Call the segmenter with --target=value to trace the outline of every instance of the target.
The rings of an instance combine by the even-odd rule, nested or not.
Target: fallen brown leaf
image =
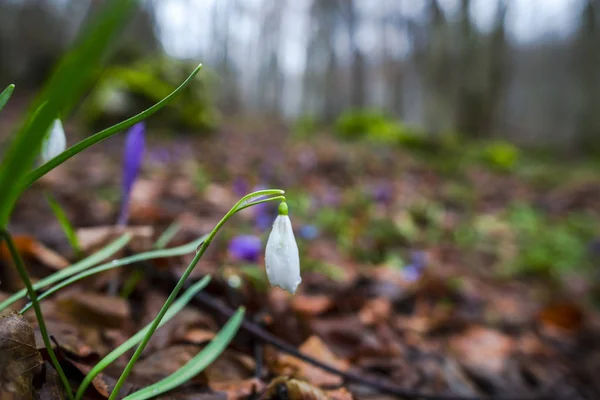
[[[36,391],[35,396],[35,400],[63,400],[65,396],[65,393],[63,385],[57,372],[47,360],[44,364],[44,380],[42,384],[40,389]]]
[[[32,236],[26,235],[15,235],[13,238],[17,250],[22,257],[35,259],[45,265],[54,270],[60,270],[70,265],[69,261],[59,254],[45,246]],[[0,245],[0,256],[3,260],[10,261],[12,260],[5,243],[3,241]]]
[[[324,391],[306,382],[300,380],[287,378],[289,377],[281,376],[272,380],[267,389],[261,398],[261,400],[277,400],[281,399],[298,400],[328,400],[329,398]]]
[[[254,378],[239,380],[235,380],[211,383],[210,385],[212,389],[218,392],[225,392],[227,395],[227,400],[240,400],[249,398],[252,394],[264,391],[266,385],[260,379]]]
[[[324,295],[310,295],[298,294],[291,299],[291,306],[294,311],[304,316],[309,317],[320,315],[328,310],[333,306],[333,302],[330,296]]]
[[[514,350],[516,345],[514,340],[510,337],[500,332],[479,326],[473,326],[461,334],[450,338],[450,347],[460,362],[466,367],[474,371],[483,370],[489,374],[497,375],[501,375],[505,368],[506,363]]]
[[[36,348],[34,335],[32,327],[22,316],[13,311],[10,315],[0,318],[0,398],[3,400],[18,400],[31,399],[33,395],[33,385],[32,381],[34,376],[41,371],[41,366],[43,362],[40,352]]]
[[[92,252],[96,250],[126,233],[128,233],[133,237],[128,246],[136,251],[144,251],[151,247],[155,229],[151,226],[136,226],[132,227],[126,226],[97,226],[95,227],[77,229],[76,234],[78,238],[81,249],[85,252]]]
[[[333,386],[342,384],[342,378],[338,375],[326,372],[319,368],[290,355],[283,355],[278,358],[276,373],[306,380],[316,386]],[[333,366],[343,371],[348,370],[348,363],[335,355],[318,336],[312,336],[300,346],[299,350],[303,353],[313,357],[318,360]]]
[[[568,302],[561,302],[552,304],[544,308],[539,314],[539,320],[542,325],[548,328],[553,328],[563,330],[569,333],[573,333],[581,329],[584,321],[584,314],[581,308],[575,304]]]
[[[198,344],[202,344],[214,338],[215,336],[215,332],[199,328],[195,328],[190,330],[184,335],[183,339],[187,342]]]
[[[76,324],[89,324],[109,328],[122,328],[126,326],[130,318],[130,310],[128,301],[120,297],[105,295],[87,291],[70,293],[68,297],[62,297],[56,301],[57,307],[57,311],[66,318],[73,320]]]
[[[359,312],[359,318],[363,324],[368,325],[373,325],[387,320],[390,318],[392,311],[392,306],[391,302],[387,298],[379,297],[374,299],[368,300],[361,310]]]

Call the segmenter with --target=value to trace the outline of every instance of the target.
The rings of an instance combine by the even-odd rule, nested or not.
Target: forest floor
[[[194,281],[208,274],[214,278],[201,295],[156,333],[122,393],[133,391],[170,374],[197,354],[227,320],[228,311],[245,305],[247,320],[228,349],[212,364],[184,386],[160,398],[177,399],[307,398],[364,399],[405,398],[546,398],[587,399],[600,398],[600,314],[598,310],[600,225],[594,225],[589,246],[574,232],[581,225],[600,222],[600,177],[598,171],[565,177],[553,176],[551,162],[544,177],[518,173],[498,173],[476,164],[448,172],[407,150],[364,142],[347,143],[325,134],[305,139],[294,138],[282,124],[232,123],[210,137],[182,136],[168,138],[152,136],[151,125],[141,174],[133,190],[128,227],[113,228],[119,212],[123,138],[112,138],[58,167],[25,192],[14,212],[10,226],[34,282],[77,260],[43,195],[50,192],[66,211],[77,231],[85,255],[127,231],[135,238],[115,258],[150,250],[161,233],[175,221],[180,228],[167,247],[185,244],[208,232],[243,194],[264,187],[284,188],[301,253],[302,282],[295,296],[267,285],[262,251],[256,260],[241,260],[232,254],[231,239],[244,233],[259,236],[265,244],[276,209],[246,210],[226,224],[192,274]],[[74,387],[99,359],[152,320],[193,254],[132,264],[79,282],[42,301],[42,310],[66,372]],[[122,357],[95,380],[84,398],[105,399],[128,358]],[[5,249],[0,248],[0,301],[22,286]],[[124,297],[123,289],[136,270],[144,276]],[[47,387],[36,380],[38,398],[54,399]],[[24,315],[36,329],[36,345],[44,349],[32,311]],[[313,359],[332,367],[327,372],[312,363]],[[298,351],[309,358],[301,361]]]

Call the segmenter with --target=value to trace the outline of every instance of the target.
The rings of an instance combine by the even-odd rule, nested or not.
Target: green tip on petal
[[[279,205],[278,210],[278,214],[281,215],[288,215],[288,207],[286,202],[281,202]]]

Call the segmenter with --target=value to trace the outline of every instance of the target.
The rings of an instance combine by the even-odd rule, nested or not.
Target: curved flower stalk
[[[279,206],[278,216],[275,221],[266,246],[265,258],[266,264],[266,270],[269,281],[272,286],[278,286],[287,291],[294,294],[298,286],[301,282],[300,272],[299,253],[288,212],[288,205],[283,201]]]
[[[42,150],[41,155],[43,163],[45,163],[57,156],[61,153],[66,149],[66,138],[63,126],[60,119],[55,119],[48,134],[44,140],[42,146]]]
[[[176,297],[183,287],[185,282],[208,247],[222,226],[235,214],[243,209],[259,204],[270,201],[285,200],[283,196],[284,191],[277,189],[269,189],[255,192],[245,196],[237,202],[217,224],[198,248],[196,254],[184,272],[176,285],[153,321],[150,325],[146,334],[141,341],[114,387],[108,400],[115,400],[119,392],[147,344]]]

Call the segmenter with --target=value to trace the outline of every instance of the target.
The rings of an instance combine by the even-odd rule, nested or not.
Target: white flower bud
[[[300,273],[299,254],[290,219],[287,210],[287,204],[284,202],[279,205],[279,214],[274,222],[273,227],[267,242],[265,256],[266,266],[266,270],[269,281],[272,286],[278,286],[287,291],[294,294],[301,281]]]
[[[41,154],[42,160],[45,164],[47,162],[61,153],[66,149],[66,138],[64,130],[60,119],[55,119],[51,128],[42,145],[42,150]]]

